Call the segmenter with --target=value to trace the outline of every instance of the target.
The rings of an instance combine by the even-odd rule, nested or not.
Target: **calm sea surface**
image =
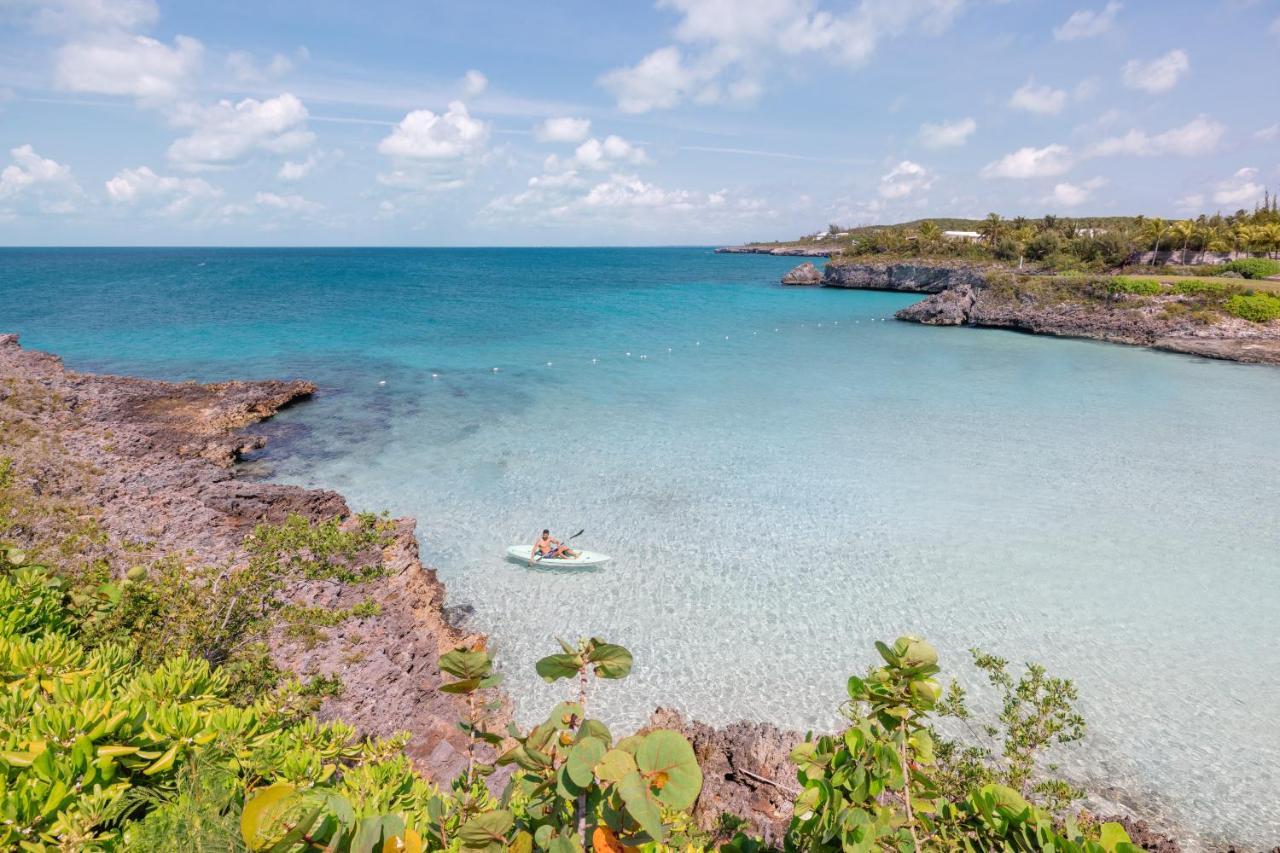
[[[660,703],[716,724],[747,717],[799,728],[833,725],[847,675],[873,662],[872,641],[910,632],[932,639],[980,704],[990,700],[966,660],[972,645],[1076,679],[1089,725],[1087,742],[1059,756],[1068,773],[1124,791],[1200,832],[1262,844],[1280,838],[1280,371],[1113,346],[972,329],[932,329],[892,321],[908,295],[777,287],[792,259],[714,254],[698,249],[463,250],[0,250],[0,331],[19,331],[26,346],[59,352],[73,368],[179,379],[310,377],[322,393],[272,423],[273,447],[260,463],[278,480],[341,490],[356,508],[416,515],[425,559],[439,568],[453,606],[469,609],[474,626],[490,633],[527,718],[560,693],[536,680],[531,665],[560,638],[596,634],[632,648],[638,665],[628,682],[599,686],[595,700],[617,724],[638,724]],[[564,534],[586,527],[581,544],[615,556],[605,571],[585,575],[534,571],[502,561],[504,546],[527,541],[544,525]]]

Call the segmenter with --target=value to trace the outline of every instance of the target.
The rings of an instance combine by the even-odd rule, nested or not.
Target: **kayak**
[[[599,566],[608,562],[611,558],[607,555],[593,552],[574,549],[576,556],[571,558],[564,557],[533,560],[533,546],[512,545],[507,550],[508,557],[531,566],[539,566],[563,568],[586,568]]]

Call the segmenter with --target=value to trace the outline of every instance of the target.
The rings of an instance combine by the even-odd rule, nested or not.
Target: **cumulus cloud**
[[[919,131],[920,143],[927,148],[942,148],[960,146],[965,144],[970,136],[976,131],[976,122],[971,116],[962,119],[941,122],[937,124],[927,123],[922,124]]]
[[[1067,103],[1068,96],[1067,92],[1047,85],[1037,86],[1033,78],[1029,81],[1014,92],[1009,101],[1010,106],[1030,112],[1041,114],[1053,115],[1061,112]]]
[[[113,203],[133,206],[138,204],[155,203],[160,205],[158,212],[165,216],[182,216],[194,213],[208,213],[207,206],[222,198],[222,191],[201,178],[185,178],[159,175],[147,166],[134,169],[123,169],[105,183],[106,193]]]
[[[310,155],[302,162],[286,161],[282,164],[277,174],[277,178],[284,181],[298,181],[309,175],[319,161],[314,155]]]
[[[1096,177],[1078,185],[1067,182],[1060,182],[1055,185],[1052,192],[1044,199],[1044,203],[1060,207],[1076,207],[1090,200],[1093,196],[1093,192],[1107,184],[1107,179]]]
[[[649,162],[645,150],[616,135],[610,135],[602,141],[595,138],[586,140],[576,148],[572,157],[567,159],[562,159],[552,155],[547,158],[544,170],[549,173],[567,170],[585,169],[599,171],[612,169],[622,165],[641,165]]]
[[[1001,178],[1020,179],[1055,176],[1067,172],[1074,163],[1069,147],[1059,144],[1052,144],[1042,148],[1024,147],[1001,158],[985,166],[980,173],[985,178],[997,177]]]
[[[268,60],[261,63],[250,54],[244,51],[233,51],[226,56],[226,64],[236,81],[242,83],[260,82],[281,77],[294,70],[299,63],[309,59],[309,51],[303,46],[293,52],[292,57],[281,53],[276,53]]]
[[[1258,169],[1250,167],[1240,168],[1231,178],[1217,183],[1213,197],[1214,203],[1236,207],[1245,207],[1262,199],[1265,187],[1255,181],[1258,175]]]
[[[687,56],[677,45],[667,45],[650,52],[634,65],[615,69],[603,75],[598,81],[616,97],[620,110],[635,113],[674,107],[683,102],[706,103],[751,100],[761,93],[760,77],[770,65],[800,55],[814,53],[836,64],[854,68],[867,62],[882,41],[914,30],[936,35],[948,27],[962,5],[962,0],[863,0],[850,10],[829,11],[812,0],[759,0],[746,12],[733,0],[660,0],[660,5],[681,15],[674,32],[677,40],[693,47]]]
[[[1166,92],[1175,87],[1180,80],[1190,72],[1190,63],[1188,55],[1182,50],[1175,49],[1162,56],[1150,61],[1131,60],[1122,68],[1122,80],[1127,87],[1155,94]]]
[[[463,78],[463,92],[466,97],[475,97],[483,93],[488,88],[488,78],[484,74],[477,70],[472,69],[467,71]]]
[[[71,42],[58,50],[55,67],[55,82],[59,87],[70,91],[112,95],[130,96],[144,100],[167,100],[178,96],[188,87],[191,78],[201,66],[204,49],[197,39],[177,35],[172,46],[143,35],[107,34],[82,41]]]
[[[84,194],[73,175],[70,167],[39,155],[29,143],[10,150],[11,163],[0,172],[0,203],[9,211],[24,204],[29,204],[41,212],[62,214],[74,212],[77,208],[77,201]]]
[[[882,177],[878,190],[880,197],[887,199],[900,199],[919,191],[927,190],[932,184],[934,179],[925,167],[911,161],[903,160]]]
[[[1280,138],[1280,122],[1264,128],[1260,129],[1253,134],[1253,138],[1262,141],[1274,141]]]
[[[447,112],[438,115],[430,110],[416,110],[407,114],[388,136],[379,142],[378,151],[387,156],[411,160],[444,160],[457,159],[476,154],[484,149],[490,134],[489,124],[472,117],[463,101],[450,102]]]
[[[1185,125],[1152,136],[1143,131],[1134,129],[1121,136],[1110,137],[1092,146],[1088,152],[1089,156],[1110,156],[1121,155],[1144,156],[1159,156],[1168,155],[1190,157],[1209,153],[1217,148],[1226,130],[1225,126],[1202,114]]]
[[[1053,33],[1055,40],[1066,41],[1097,37],[1109,32],[1113,29],[1116,16],[1122,8],[1122,3],[1113,0],[1100,10],[1083,9],[1075,12],[1062,24],[1054,29]]]
[[[571,143],[584,141],[589,134],[591,123],[590,119],[569,117],[551,117],[536,126],[533,131],[536,140],[544,142],[564,142]]]
[[[182,104],[173,117],[174,124],[191,128],[190,134],[173,142],[168,151],[170,161],[187,169],[201,169],[228,165],[241,161],[257,149],[282,154],[304,149],[314,142],[314,136],[305,126],[309,111],[296,96],[287,93],[264,101],[246,98],[235,104],[228,100],[222,100],[210,106]]]

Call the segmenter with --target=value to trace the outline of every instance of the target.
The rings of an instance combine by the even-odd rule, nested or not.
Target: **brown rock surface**
[[[351,514],[343,498],[334,492],[239,479],[230,465],[242,448],[260,446],[262,440],[242,430],[315,392],[308,382],[224,382],[208,386],[69,372],[55,356],[21,349],[16,335],[0,335],[0,456],[12,457],[19,485],[47,508],[7,534],[29,545],[60,543],[76,536],[75,552],[85,559],[106,558],[117,572],[136,562],[179,554],[186,561],[230,566],[244,560],[243,539],[259,522],[282,522],[292,512],[316,521]],[[440,691],[439,653],[466,639],[442,616],[443,589],[434,572],[420,563],[412,519],[401,519],[380,557],[387,576],[362,586],[328,581],[298,581],[288,590],[291,601],[344,607],[369,598],[382,605],[380,615],[344,623],[313,649],[275,636],[272,651],[277,664],[303,675],[338,673],[345,689],[339,697],[326,699],[320,715],[347,719],[368,734],[387,735],[407,729],[413,737],[407,751],[421,770],[436,780],[449,782],[464,763],[465,739],[453,724],[462,716],[461,703]]]
[[[804,262],[786,273],[781,279],[781,283],[785,285],[816,285],[822,282],[823,275],[812,262]]]

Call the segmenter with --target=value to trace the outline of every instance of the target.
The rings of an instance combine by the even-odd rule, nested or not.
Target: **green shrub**
[[[1157,295],[1163,291],[1160,282],[1152,279],[1136,278],[1121,276],[1115,276],[1108,281],[1112,292],[1148,296]]]
[[[1247,279],[1262,279],[1280,274],[1280,261],[1264,258],[1249,258],[1234,260],[1218,268],[1217,275],[1227,272],[1238,272]]]
[[[1192,280],[1186,281],[1175,281],[1171,283],[1175,292],[1181,295],[1198,296],[1225,297],[1240,290],[1238,286],[1226,283],[1218,283]]]
[[[1226,304],[1226,310],[1233,315],[1257,323],[1265,323],[1280,319],[1280,297],[1265,293],[1255,293],[1253,294],[1237,294],[1230,297]]]

